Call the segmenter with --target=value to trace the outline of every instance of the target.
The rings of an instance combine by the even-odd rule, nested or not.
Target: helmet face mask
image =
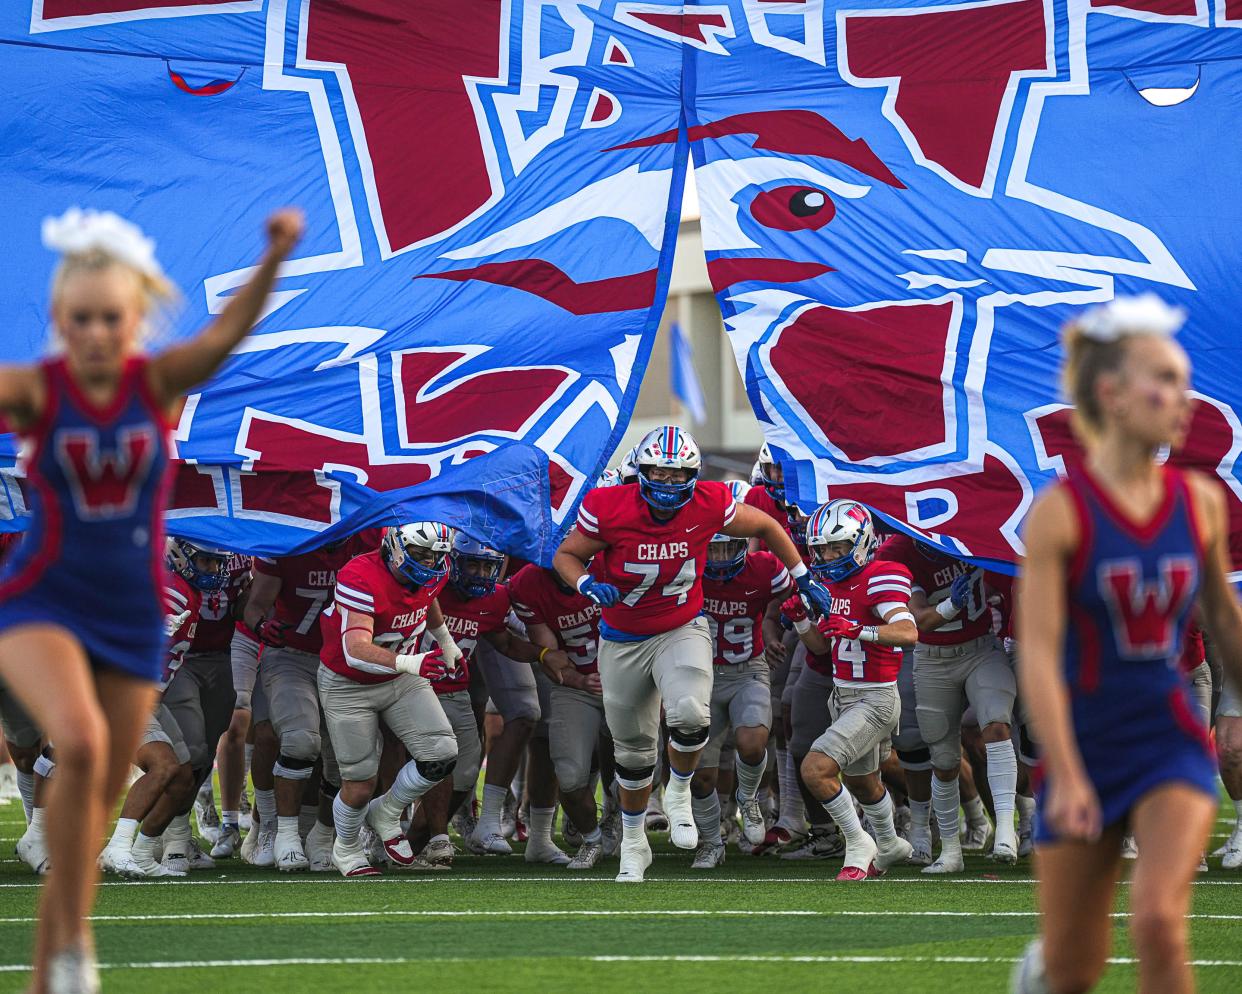
[[[840,499],[821,505],[807,521],[807,544],[811,558],[810,569],[818,578],[832,582],[839,582],[856,573],[873,560],[879,544],[870,513],[866,507],[852,500]]]
[[[184,578],[190,585],[203,592],[211,593],[223,589],[228,579],[228,562],[231,554],[227,551],[197,544],[182,538],[172,537],[167,541],[166,560],[168,567]]]
[[[733,579],[744,569],[748,548],[748,539],[719,534],[715,534],[709,546],[703,574],[706,579],[723,582]]]
[[[456,590],[468,600],[489,595],[494,591],[503,571],[506,559],[505,555],[459,532],[454,541],[451,556],[450,581]]]
[[[453,543],[453,530],[438,522],[414,522],[409,524],[388,527],[381,545],[382,557],[403,584],[412,588],[417,588],[442,581],[448,574],[448,559]]]
[[[675,426],[667,426],[650,431],[636,448],[634,459],[641,495],[650,506],[659,511],[672,512],[686,505],[693,497],[701,466],[701,455],[698,445],[690,434]],[[651,471],[656,469],[685,470],[687,475],[684,481],[676,482],[652,479]]]

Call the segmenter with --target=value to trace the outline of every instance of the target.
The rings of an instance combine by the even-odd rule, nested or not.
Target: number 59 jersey
[[[585,537],[607,544],[595,558],[590,572],[599,580],[616,586],[623,596],[615,605],[602,609],[603,625],[628,634],[653,635],[674,630],[696,618],[703,609],[702,574],[711,538],[732,522],[737,508],[731,491],[725,483],[700,480],[690,501],[665,522],[654,518],[636,483],[590,491],[581,503],[576,526]]]
[[[413,653],[425,628],[428,608],[444,585],[445,580],[413,590],[395,580],[378,550],[354,558],[339,571],[333,605],[321,614],[322,647],[319,658],[325,667],[356,682],[367,684],[382,683],[396,678],[398,672],[376,673],[359,667],[345,648],[344,634],[355,622],[357,614],[373,618],[373,643],[396,654]]]

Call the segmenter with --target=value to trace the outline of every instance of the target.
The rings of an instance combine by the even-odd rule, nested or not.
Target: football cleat
[[[766,854],[775,855],[778,850],[788,845],[796,840],[799,846],[805,839],[805,835],[796,835],[786,827],[778,823],[768,829],[762,842],[754,847],[752,855],[762,855]]]
[[[1016,864],[1018,857],[1018,850],[1015,844],[1007,840],[997,840],[991,853],[988,858],[994,862],[1004,865],[1012,865]]]
[[[868,835],[864,833],[856,846],[847,844],[842,873],[838,875],[838,880],[853,880],[858,878],[847,873],[850,869],[861,871],[864,879],[869,875],[879,876],[880,872],[874,864],[879,852],[876,842]]]
[[[191,838],[187,854],[190,871],[197,871],[215,869],[214,861],[201,847],[197,839]]]
[[[619,850],[623,833],[622,828],[620,810],[615,807],[605,815],[600,823],[602,839],[603,856],[610,857],[616,855]]]
[[[603,847],[601,843],[593,843],[583,842],[572,859],[567,865],[568,870],[587,870],[593,868],[603,856]]]
[[[1019,840],[1017,854],[1019,858],[1025,858],[1030,856],[1033,852],[1033,833],[1031,827],[1028,826],[1019,831]]]
[[[117,872],[126,877],[134,879],[170,877],[185,877],[188,872],[165,864],[155,858],[154,854],[137,847],[128,854],[128,858],[123,856],[117,859]]]
[[[693,869],[706,870],[716,868],[725,864],[726,847],[722,844],[705,841],[698,846],[691,867]]]
[[[216,859],[224,859],[231,858],[236,855],[241,846],[241,837],[239,829],[234,826],[224,826],[221,830],[217,839],[211,850],[211,858]]]
[[[379,875],[380,871],[370,864],[364,847],[357,841],[351,845],[344,844],[339,837],[333,842],[332,853],[333,863],[342,875],[347,878]]]
[[[463,842],[475,833],[477,826],[477,798],[472,797],[468,802],[464,802],[450,822],[451,827],[455,830]]]
[[[472,853],[478,855],[510,855],[514,852],[508,842],[498,833],[491,833],[484,837],[480,837],[476,834],[472,835],[465,839],[466,848]]]
[[[1235,828],[1227,841],[1220,854],[1222,858],[1222,868],[1231,870],[1242,868],[1242,828]]]
[[[791,843],[791,848],[787,848],[779,853],[779,858],[785,860],[826,860],[842,855],[845,851],[844,841],[836,827],[829,828],[814,827],[801,844]]]
[[[284,836],[276,835],[273,847],[273,854],[274,864],[280,872],[300,872],[309,869],[309,861],[306,856],[299,837],[295,836]]]
[[[275,853],[276,831],[275,826],[268,828],[261,826],[258,835],[257,843],[252,862],[253,866],[266,868],[275,866]]]
[[[440,839],[429,842],[419,855],[432,866],[451,868],[457,851],[449,839]]]
[[[962,842],[962,850],[967,851],[982,851],[987,848],[988,842],[993,836],[993,827],[991,822],[985,817],[982,821],[974,823],[967,823]]]
[[[525,861],[529,863],[538,863],[565,866],[571,862],[571,858],[553,843],[547,842],[537,843],[528,841],[524,856]]]
[[[196,797],[193,805],[193,809],[199,830],[199,835],[206,841],[214,845],[218,838],[222,828],[219,815],[210,792],[204,793],[200,791]]]
[[[846,866],[840,871],[835,879],[840,882],[861,882],[870,879],[871,877],[880,875],[879,871],[875,871],[873,865],[867,869],[861,869],[856,867]]]
[[[311,872],[329,872],[335,868],[332,862],[332,845],[335,838],[334,830],[317,821],[315,825],[307,835],[304,846],[304,851],[309,862],[309,868]]]
[[[643,882],[646,869],[652,864],[652,852],[645,834],[632,840],[623,839],[620,849],[620,871],[614,880],[624,883]]]
[[[933,862],[922,869],[922,874],[935,875],[954,874],[964,872],[965,866],[961,851],[954,851],[947,853],[942,850],[940,856]]]
[[[739,798],[738,802],[739,812],[741,816],[743,832],[747,841],[756,846],[764,842],[767,832],[762,809],[756,797],[746,800]]]
[[[50,858],[46,848],[45,841],[41,830],[33,831],[28,827],[25,833],[17,843],[15,849],[16,855],[35,873],[39,875],[45,875],[50,868]]]
[[[120,874],[119,864],[124,863],[130,852],[129,846],[123,845],[114,846],[109,843],[102,851],[97,860],[97,864],[100,870],[107,873]]]
[[[930,832],[925,834],[920,833],[910,840],[912,848],[911,854],[906,861],[912,865],[926,867],[932,863],[932,845]]]
[[[913,853],[913,847],[911,843],[898,836],[892,846],[879,848],[873,863],[878,875],[883,875],[889,868],[908,861]]]
[[[1121,853],[1122,858],[1132,860],[1137,858],[1138,854],[1138,850],[1136,842],[1133,836],[1128,835],[1123,838]]]
[[[414,861],[414,854],[408,840],[401,831],[399,818],[389,816],[382,805],[381,799],[377,798],[369,802],[365,817],[366,823],[372,830],[382,845],[386,859],[397,866],[410,867]]]
[[[671,843],[678,848],[688,850],[696,849],[699,842],[699,834],[694,821],[691,796],[688,783],[684,783],[680,788],[666,787],[663,802],[669,826],[669,835]]]
[[[1201,873],[1209,872],[1209,866],[1207,862],[1206,853],[1201,854],[1201,858],[1196,872]]]

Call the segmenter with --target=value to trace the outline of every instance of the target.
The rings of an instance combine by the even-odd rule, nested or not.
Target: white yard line
[[[552,960],[597,963],[757,963],[784,964],[799,963],[820,964],[1012,964],[1019,960],[1010,957],[958,956],[776,955],[592,955],[588,956],[555,956]],[[159,970],[296,966],[466,964],[476,966],[488,962],[527,961],[532,957],[428,957],[424,958],[402,957],[284,958],[255,959],[125,962],[98,964],[102,970]],[[1242,967],[1242,960],[1194,960],[1190,965],[1194,967]],[[1,964],[0,973],[28,973],[29,967],[22,964]],[[1108,961],[1115,965],[1134,965],[1138,961],[1132,958],[1113,958]]]

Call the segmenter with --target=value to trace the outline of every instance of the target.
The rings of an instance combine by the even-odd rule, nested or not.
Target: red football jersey
[[[691,500],[666,521],[658,521],[640,494],[638,483],[589,491],[580,507],[576,528],[586,537],[605,543],[606,548],[595,558],[591,573],[598,579],[616,586],[623,596],[615,605],[602,609],[603,622],[619,631],[637,635],[652,635],[670,631],[691,621],[702,612],[703,596],[701,581],[707,550],[713,536],[729,525],[737,509],[728,485],[714,481],[699,481]]]
[[[751,487],[746,496],[744,503],[764,512],[777,521],[795,543],[804,563],[809,563],[809,551],[806,546],[797,542],[790,526],[788,514],[779,508],[764,486],[758,485]],[[761,542],[762,548],[767,549],[766,544]]]
[[[504,630],[510,607],[509,592],[505,586],[498,584],[492,593],[482,597],[465,599],[449,584],[439,594],[438,601],[445,618],[446,625],[462,653],[457,670],[432,685],[437,694],[445,694],[468,688],[470,680],[469,665],[472,661],[479,638],[486,633]],[[431,648],[430,641],[423,648]]]
[[[527,565],[509,580],[509,591],[514,612],[526,624],[545,624],[555,636],[558,648],[566,652],[579,670],[584,673],[597,673],[597,654],[601,608],[591,600],[575,591],[565,592],[556,582],[550,572],[536,565]]]
[[[195,637],[189,651],[193,653],[229,651],[232,639],[237,623],[234,613],[238,599],[246,587],[251,571],[252,557],[235,554],[230,557],[227,567],[228,578],[223,589],[203,594]]]
[[[288,626],[284,638],[289,647],[318,655],[324,643],[319,622],[320,613],[331,605],[337,572],[354,558],[376,549],[380,540],[379,532],[373,529],[359,533],[333,549],[322,548],[298,555],[274,559],[255,557],[254,564],[255,573],[278,577],[281,581],[281,588],[276,598],[272,618]]]
[[[900,562],[876,559],[843,582],[828,582],[824,585],[832,598],[832,613],[866,626],[884,624],[884,619],[877,609],[884,604],[908,604],[911,587],[910,573]],[[819,656],[808,652],[807,664],[819,672],[833,675],[835,682],[846,685],[895,683],[900,669],[902,653],[899,648],[853,639],[833,638],[831,656]],[[820,630],[826,632],[827,619],[819,619]]]
[[[703,578],[704,612],[711,628],[714,650],[714,665],[745,663],[759,657],[765,649],[761,621],[772,600],[782,600],[792,592],[794,585],[785,566],[772,553],[760,551],[748,554],[744,566],[737,576],[725,582],[716,581],[707,577]]]
[[[343,636],[354,614],[369,615],[373,620],[373,643],[398,654],[414,653],[425,628],[428,607],[435,599],[443,583],[412,589],[397,581],[388,568],[380,552],[376,550],[352,559],[338,572],[333,604],[321,614],[319,626],[322,634],[321,662],[328,668],[359,683],[370,684],[387,682],[396,678],[398,672],[380,673],[360,668],[346,650]]]
[[[948,599],[953,581],[958,575],[969,574],[971,578],[968,600],[957,617],[936,629],[919,631],[919,642],[929,645],[958,645],[993,632],[994,620],[987,599],[983,570],[947,556],[938,555],[933,559],[921,552],[908,535],[894,535],[883,547],[884,557],[906,565],[913,579],[913,590],[923,592],[932,607]]]
[[[166,689],[177,671],[183,664],[185,656],[195,639],[202,599],[202,593],[179,574],[170,570],[166,572],[163,593],[164,612],[168,615],[179,615],[188,610],[190,614],[170,638],[163,673],[158,686],[161,691]]]

